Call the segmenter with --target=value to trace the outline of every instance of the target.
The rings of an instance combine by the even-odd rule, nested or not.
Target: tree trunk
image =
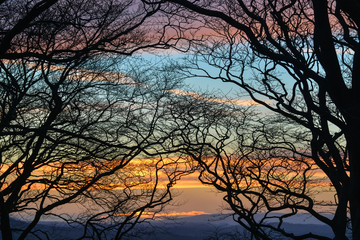
[[[349,239],[346,237],[346,233],[347,225],[346,227],[347,213],[347,209],[348,199],[346,195],[347,191],[346,190],[342,192],[343,193],[338,192],[338,203],[337,210],[334,217],[334,223],[332,226],[333,231],[335,235],[335,236],[334,240],[342,240]]]
[[[0,221],[1,227],[0,227],[2,239],[5,240],[12,240],[12,233],[10,225],[10,221],[8,209],[5,205],[2,193],[0,191]]]
[[[359,142],[360,136],[360,120],[354,116],[353,121],[349,125],[349,130],[348,134],[346,138],[348,146],[349,151],[350,173],[350,187],[349,191],[350,207],[350,211],[352,230],[352,238],[355,240],[360,239],[360,140]]]

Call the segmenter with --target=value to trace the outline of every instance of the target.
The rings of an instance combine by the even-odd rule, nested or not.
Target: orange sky
[[[169,207],[167,207],[165,212],[157,215],[159,217],[186,216],[191,216],[203,214],[212,214],[226,211],[227,205],[222,199],[225,194],[217,191],[212,187],[202,184],[198,179],[199,173],[196,172],[182,177],[176,184],[173,189],[173,193],[174,199]],[[147,167],[159,159],[136,159],[123,169],[139,173],[145,170],[144,174],[152,170]],[[319,194],[317,197],[325,200],[329,200],[333,198],[333,193],[329,192],[329,183],[325,182],[316,185],[326,190],[323,194]],[[160,185],[166,185],[167,182],[164,173],[159,174],[161,180]],[[315,178],[322,178],[324,175],[320,172],[315,172]],[[73,209],[72,207],[68,208],[64,207],[58,211],[64,211],[64,209]],[[166,162],[170,162],[174,159],[169,158],[168,160],[163,160]],[[41,174],[40,169],[39,169],[37,174]],[[47,171],[51,170],[48,166]],[[36,187],[43,187],[40,185]],[[4,171],[4,168],[0,170]],[[120,185],[118,185],[119,189]]]

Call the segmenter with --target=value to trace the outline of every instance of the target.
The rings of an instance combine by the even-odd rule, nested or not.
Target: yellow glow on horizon
[[[188,180],[184,179],[184,180],[177,181],[179,182],[172,188],[180,189],[197,188],[211,188],[211,186],[203,184],[198,180]]]
[[[187,216],[195,216],[200,215],[209,214],[209,213],[202,211],[194,211],[182,212],[178,212],[172,211],[172,212],[165,213],[167,212],[156,213],[156,217],[170,217]],[[152,215],[153,213],[149,212],[151,213],[143,213],[143,215]]]
[[[174,211],[168,212],[142,212],[141,214],[141,218],[149,218],[147,217],[156,218],[164,218],[171,217],[190,216],[196,216],[201,215],[210,214],[210,213],[203,211],[199,211],[193,210],[195,211],[179,212]],[[122,214],[117,214],[117,216],[124,216],[128,215],[126,214],[120,213]],[[136,214],[137,216],[141,213],[137,212]]]

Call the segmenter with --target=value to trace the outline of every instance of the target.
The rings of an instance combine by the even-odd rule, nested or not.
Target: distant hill
[[[200,215],[187,217],[157,220],[141,224],[132,230],[129,236],[123,239],[130,240],[216,240],[244,240],[249,239],[250,234],[245,232],[241,226],[233,221],[232,216],[221,214],[208,214],[204,215]],[[79,238],[82,233],[82,229],[80,225],[71,227],[64,223],[58,222],[44,221],[39,223],[35,230],[46,240],[46,236],[39,231],[47,232],[51,240],[70,240]],[[284,224],[284,228],[295,234],[299,234],[307,232],[310,230],[314,233],[332,237],[330,229],[326,225],[315,224],[304,214],[298,217],[298,221],[294,220]],[[13,219],[12,225],[20,228],[25,226],[26,222]],[[29,237],[28,240],[39,239],[34,237]],[[14,233],[14,240],[19,235]]]

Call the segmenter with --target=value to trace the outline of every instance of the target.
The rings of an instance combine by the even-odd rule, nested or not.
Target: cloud
[[[184,91],[180,89],[173,89],[169,90],[166,90],[176,95],[183,96],[188,96],[194,99],[204,100],[206,101],[218,103],[225,103],[232,104],[240,106],[258,106],[261,105],[252,100],[248,99],[241,100],[239,99],[230,99],[214,98],[204,97],[199,94],[199,93],[188,91]]]

